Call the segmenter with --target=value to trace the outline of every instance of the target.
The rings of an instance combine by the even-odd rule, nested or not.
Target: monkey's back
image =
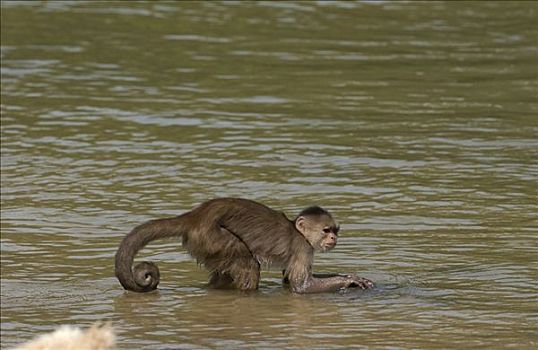
[[[241,254],[249,254],[261,263],[271,263],[278,267],[282,265],[286,265],[290,257],[289,250],[290,245],[297,246],[309,249],[309,245],[299,232],[294,227],[293,222],[288,219],[284,213],[274,210],[260,203],[251,200],[238,198],[219,198],[205,202],[190,212],[195,229],[184,237],[184,245],[193,256],[203,263],[209,256],[229,259],[226,254],[237,257]]]

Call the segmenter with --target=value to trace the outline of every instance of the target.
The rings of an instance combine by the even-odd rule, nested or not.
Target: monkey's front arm
[[[365,278],[351,275],[329,274],[313,274],[312,276],[302,283],[294,283],[290,281],[290,288],[293,292],[302,294],[328,292],[333,292],[348,288],[356,287],[362,289],[374,288],[373,282]],[[285,278],[284,283],[288,282]]]

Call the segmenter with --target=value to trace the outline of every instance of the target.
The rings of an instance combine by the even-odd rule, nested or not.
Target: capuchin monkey
[[[233,287],[243,290],[254,290],[258,288],[261,266],[266,266],[283,269],[284,283],[293,293],[308,293],[331,292],[353,287],[364,289],[373,287],[373,283],[367,279],[351,275],[329,274],[318,275],[312,273],[314,252],[327,252],[336,246],[339,227],[328,211],[316,206],[306,208],[293,220],[289,220],[284,214],[259,203],[250,200],[234,198],[222,198],[207,201],[190,211],[179,216],[149,221],[135,228],[123,239],[115,256],[115,273],[121,284],[125,289],[138,292],[147,292],[156,289],[160,278],[159,268],[153,262],[141,262],[132,268],[133,260],[137,252],[153,240],[172,237],[181,237],[183,245],[187,251],[210,271],[209,285],[216,288],[226,288]]]

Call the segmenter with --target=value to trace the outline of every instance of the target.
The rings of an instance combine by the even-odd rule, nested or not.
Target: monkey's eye
[[[324,227],[323,232],[327,234],[332,232],[333,231],[329,228],[325,228]]]

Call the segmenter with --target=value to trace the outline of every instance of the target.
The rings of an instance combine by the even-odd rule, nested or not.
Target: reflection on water
[[[253,348],[330,349],[366,346],[420,348],[536,346],[538,249],[536,211],[538,169],[537,112],[537,6],[534,2],[432,3],[352,2],[210,2],[152,3],[46,1],[48,2],[2,2],[2,106],[2,263],[1,267],[2,347],[8,347],[65,323],[85,325],[108,319],[117,327],[121,348]],[[316,257],[317,271],[358,273],[377,282],[377,290],[295,297],[281,288],[279,272],[264,272],[260,291],[253,293],[207,290],[205,274],[174,241],[155,242],[139,255],[159,263],[163,275],[159,292],[145,294],[123,293],[113,274],[112,259],[121,237],[133,227],[147,219],[177,214],[218,195],[247,197],[294,214],[307,205],[318,203],[331,210],[342,224],[342,239],[334,252]]]

